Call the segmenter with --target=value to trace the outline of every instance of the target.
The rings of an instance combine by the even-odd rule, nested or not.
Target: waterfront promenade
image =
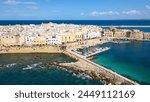
[[[69,69],[75,70],[75,71],[80,73],[81,72],[85,73],[89,75],[94,79],[103,81],[106,84],[121,85],[139,85],[139,84],[135,82],[120,75],[115,72],[112,71],[106,68],[91,61],[82,56],[77,54],[74,52],[67,50],[68,51],[64,51],[64,55],[65,54],[71,57],[76,59],[78,61],[74,63],[60,63],[59,65],[63,67],[65,67]]]

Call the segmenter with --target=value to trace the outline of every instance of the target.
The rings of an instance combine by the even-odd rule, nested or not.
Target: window
[[[126,35],[126,37],[130,37],[131,36],[131,32],[127,32]]]
[[[52,38],[56,38],[56,36],[52,36]]]

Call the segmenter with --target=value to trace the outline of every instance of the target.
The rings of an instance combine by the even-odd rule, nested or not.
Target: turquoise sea
[[[109,43],[101,45],[103,46],[107,46],[112,48],[108,51],[104,52],[100,54],[95,55],[95,59],[93,59],[93,62],[100,64],[118,73],[135,81],[136,81],[141,84],[149,84],[150,86],[150,42],[134,42],[130,43],[123,44],[119,44]]]

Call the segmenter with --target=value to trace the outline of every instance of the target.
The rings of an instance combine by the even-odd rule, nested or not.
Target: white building
[[[83,34],[83,39],[85,40],[90,39],[97,38],[102,36],[102,33],[100,32],[88,32]]]
[[[28,46],[32,46],[33,45],[33,41],[36,37],[35,36],[27,35],[25,37],[25,45]]]
[[[113,32],[108,29],[104,29],[103,32],[103,36],[108,37],[113,37]]]
[[[52,35],[48,36],[48,45],[58,45],[62,44],[61,39],[62,38],[58,35]]]

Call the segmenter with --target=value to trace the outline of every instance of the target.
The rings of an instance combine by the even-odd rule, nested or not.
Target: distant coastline
[[[121,20],[0,20],[0,26],[3,25],[14,25],[18,24],[23,25],[34,24],[38,25],[43,23],[47,23],[51,22],[60,24],[64,23],[65,24],[73,24],[86,25],[90,25],[105,26],[120,26],[124,25],[129,26],[127,25],[131,26],[130,25],[136,26],[137,25],[141,26],[139,25],[146,26],[150,26],[150,21],[149,19],[141,20],[140,19],[134,20],[131,19],[127,20],[119,19]],[[150,32],[150,28],[146,28],[140,27],[142,28],[138,28],[134,27],[136,28],[126,28],[129,29],[138,29],[145,32]]]
[[[94,25],[111,25],[109,26],[114,25],[150,25],[150,20],[132,20],[128,19],[130,20],[0,20],[0,25],[9,25],[22,24],[20,25],[25,24],[36,24],[47,23],[51,22],[61,24],[59,23],[72,24],[76,24],[91,25],[89,24]]]

